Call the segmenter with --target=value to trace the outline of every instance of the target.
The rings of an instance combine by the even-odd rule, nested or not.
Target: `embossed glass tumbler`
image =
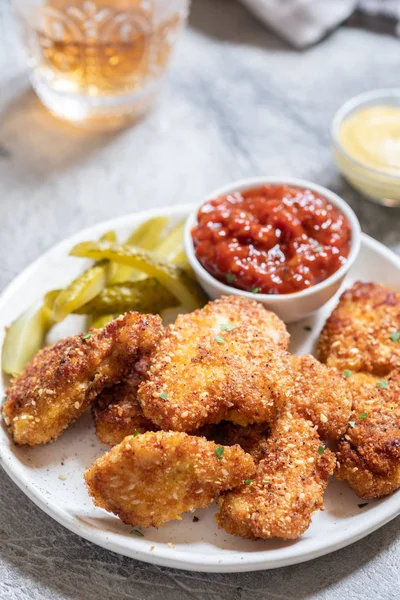
[[[31,81],[36,92],[46,107],[57,116],[85,126],[102,128],[121,124],[144,114],[155,102],[178,34],[187,16],[190,0],[14,0],[14,4],[22,25],[31,67]]]

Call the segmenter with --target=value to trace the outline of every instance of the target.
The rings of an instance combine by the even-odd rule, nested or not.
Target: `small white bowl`
[[[288,323],[302,319],[317,311],[336,293],[348,271],[353,264],[360,250],[361,236],[360,224],[355,214],[348,204],[334,192],[312,182],[295,178],[273,177],[266,176],[240,180],[229,184],[215,190],[208,195],[189,216],[186,222],[184,236],[185,250],[189,261],[201,286],[211,299],[215,299],[223,295],[236,295],[257,300],[270,310],[274,311],[282,320]],[[208,200],[224,195],[257,187],[266,184],[279,184],[310,189],[319,194],[343,213],[349,221],[351,228],[351,243],[349,256],[346,261],[338,270],[325,280],[311,287],[298,292],[287,294],[254,294],[227,285],[214,278],[201,264],[196,257],[191,234],[192,228],[196,225],[198,209]]]

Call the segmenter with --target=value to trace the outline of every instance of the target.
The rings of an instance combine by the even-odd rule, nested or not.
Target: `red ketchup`
[[[309,189],[280,185],[265,185],[260,187],[219,197],[204,203],[198,212],[198,224],[191,230],[197,259],[209,273],[222,282],[234,287],[255,293],[276,294],[289,294],[308,288],[324,280],[337,271],[346,260],[350,252],[351,228],[348,219],[322,196]]]

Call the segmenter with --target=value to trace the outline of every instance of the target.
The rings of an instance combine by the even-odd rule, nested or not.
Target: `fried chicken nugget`
[[[56,438],[89,407],[103,389],[122,380],[143,353],[148,354],[163,335],[163,328],[160,317],[132,312],[118,318],[100,330],[92,329],[89,334],[72,336],[61,340],[53,346],[41,349],[6,392],[6,400],[2,409],[3,418],[16,444],[33,446],[50,442]]]
[[[151,357],[145,356],[135,365],[132,371],[123,382],[106,389],[100,394],[92,408],[92,412],[96,429],[96,434],[100,442],[112,446],[120,443],[127,436],[136,432],[143,433],[158,429],[152,422],[145,417],[137,398],[138,386],[144,381]]]
[[[265,424],[254,424],[243,427],[224,420],[217,428],[218,428],[214,435],[218,442],[224,445],[232,446],[233,445],[239,445],[244,451],[252,456],[256,464],[266,456],[267,452],[267,441],[270,434],[270,428]]]
[[[158,431],[135,436],[128,436],[123,442],[101,457],[87,470],[84,477],[90,493],[96,505],[119,516],[123,522],[133,526],[160,527],[172,520],[180,520],[180,515],[185,512],[208,506],[218,494],[239,484],[245,479],[253,475],[255,469],[253,459],[237,446],[225,448],[203,438],[190,436],[184,433]]]
[[[338,462],[336,474],[339,479],[346,480],[359,497],[367,499],[376,499],[387,495],[400,488],[400,372],[395,371],[384,380],[378,380],[369,374],[354,374],[348,379],[353,395],[353,409],[348,429],[338,448],[337,456]]]
[[[385,376],[395,368],[400,369],[400,345],[393,336],[400,331],[400,294],[386,288],[378,284],[357,282],[353,287],[343,293],[338,304],[327,321],[319,338],[318,355],[321,361],[341,371],[347,370],[367,372],[379,376]]]
[[[165,430],[193,431],[206,424],[219,423],[232,409],[240,423],[273,421],[279,404],[286,400],[288,360],[286,349],[289,338],[284,324],[272,313],[256,302],[245,298],[229,296],[211,302],[202,309],[178,317],[175,323],[167,328],[166,334],[153,355],[148,380],[139,387],[138,398],[146,417]]]
[[[216,516],[219,527],[225,529],[228,533],[250,539],[266,539],[273,538],[294,539],[300,536],[309,527],[313,513],[324,506],[322,500],[329,476],[334,472],[335,462],[334,454],[328,449],[324,449],[314,428],[308,420],[287,413],[277,421],[268,440],[266,457],[258,463],[256,474],[253,480],[233,490],[221,495],[218,501],[220,511]]]
[[[337,441],[346,431],[352,407],[352,397],[343,375],[338,373],[335,369],[326,367],[309,354],[302,356],[291,356],[291,363],[294,380],[294,389],[288,404],[290,410],[309,420],[317,427],[320,437],[325,440]]]

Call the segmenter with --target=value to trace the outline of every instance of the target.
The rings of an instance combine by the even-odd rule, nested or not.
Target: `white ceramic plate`
[[[0,427],[0,457],[3,468],[24,493],[46,513],[73,532],[101,546],[121,554],[150,563],[196,571],[233,572],[275,568],[309,560],[341,548],[365,536],[400,514],[400,492],[360,509],[357,505],[361,502],[345,484],[332,479],[325,496],[325,511],[316,514],[308,531],[298,540],[289,542],[279,541],[254,542],[237,538],[217,529],[213,516],[216,511],[215,506],[195,512],[200,521],[194,523],[192,514],[159,530],[153,529],[143,530],[144,537],[137,537],[131,529],[112,515],[94,507],[86,491],[82,477],[84,470],[108,448],[97,443],[90,415],[85,415],[52,444],[33,449],[17,448],[11,443],[4,426]],[[122,238],[134,227],[151,216],[164,214],[180,220],[189,213],[191,206],[178,206],[135,214],[98,224],[64,241],[49,251],[21,274],[6,290],[0,298],[0,330],[3,337],[4,327],[32,302],[50,289],[65,285],[82,270],[85,262],[68,256],[69,249],[79,241],[96,238],[109,229],[115,229]],[[389,286],[400,286],[400,260],[381,244],[364,235],[360,255],[344,284],[348,288],[356,279],[380,282]],[[325,319],[335,303],[334,298],[320,313],[290,327],[292,338],[291,350],[296,353],[312,352],[314,344]],[[79,317],[71,317],[53,335],[58,336],[80,331],[83,325]],[[307,325],[312,327],[311,333],[303,328]]]

